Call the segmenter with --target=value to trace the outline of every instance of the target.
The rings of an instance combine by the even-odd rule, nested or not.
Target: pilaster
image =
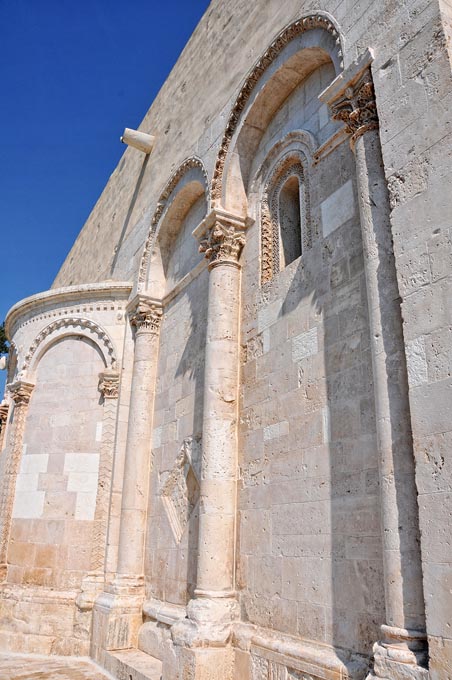
[[[0,498],[0,581],[6,580],[7,574],[7,551],[12,517],[17,475],[19,470],[23,447],[23,440],[29,403],[34,386],[35,385],[24,380],[20,380],[7,386],[7,388],[14,404],[11,425],[5,455],[6,456],[3,469],[1,493]]]

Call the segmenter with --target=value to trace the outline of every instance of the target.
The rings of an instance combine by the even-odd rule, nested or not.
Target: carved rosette
[[[162,307],[160,302],[139,295],[136,303],[132,308],[130,312],[130,321],[132,326],[136,329],[136,333],[144,332],[155,335],[159,334],[159,330],[163,312]]]
[[[209,268],[221,264],[233,264],[237,265],[242,251],[245,244],[245,222],[234,216],[229,216],[225,213],[215,211],[206,218],[204,224],[206,228],[200,240],[199,251],[204,254],[209,262]]]
[[[347,87],[345,91],[341,97],[330,103],[333,119],[343,121],[347,132],[351,135],[351,143],[352,149],[358,138],[366,132],[378,128],[379,124],[376,104],[374,87],[371,74],[370,69],[366,69],[356,82]]]
[[[99,373],[99,389],[104,399],[117,399],[119,395],[119,390],[120,376],[116,371],[112,370],[106,370],[106,371]]]

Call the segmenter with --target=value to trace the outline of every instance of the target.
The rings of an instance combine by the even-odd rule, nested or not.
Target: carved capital
[[[346,89],[343,97],[331,104],[332,117],[336,120],[342,120],[345,124],[347,133],[351,135],[352,145],[356,142],[357,138],[369,130],[377,129],[379,124],[372,76],[368,68],[356,83]]]
[[[135,328],[137,333],[144,332],[157,335],[159,331],[162,316],[163,312],[161,302],[146,296],[141,295],[137,295],[128,306],[131,325]]]
[[[8,388],[10,394],[16,406],[19,406],[28,404],[33,390],[34,388],[34,384],[21,380],[9,385]]]
[[[245,230],[247,226],[247,221],[240,217],[215,209],[204,220],[192,234],[200,240],[199,251],[205,255],[209,262],[209,267],[217,265],[221,263],[238,264],[239,259],[243,248],[245,244]]]
[[[370,68],[373,58],[373,52],[369,49],[362,54],[360,58],[334,80],[328,88],[318,96],[320,100],[328,104],[331,110],[333,119],[343,121],[345,125],[346,132],[351,135],[351,145],[353,149],[357,139],[367,131],[377,129],[379,125],[373,80]]]
[[[119,388],[120,378],[119,373],[111,369],[107,369],[99,374],[99,390],[104,398],[105,399],[117,399],[119,395]]]

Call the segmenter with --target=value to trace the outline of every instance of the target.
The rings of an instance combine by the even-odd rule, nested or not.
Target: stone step
[[[130,649],[111,652],[107,652],[105,662],[105,667],[107,671],[113,675],[116,680],[161,680],[162,676],[162,663],[157,659],[137,649]]]

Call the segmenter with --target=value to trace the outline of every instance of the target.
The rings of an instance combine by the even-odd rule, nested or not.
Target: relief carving
[[[113,370],[107,370],[100,373],[99,376],[99,389],[104,399],[117,399],[119,396],[119,388],[120,378],[119,373]]]
[[[160,492],[164,506],[176,543],[180,543],[193,511],[199,499],[199,476],[198,472],[200,444],[196,439],[190,437],[184,440],[174,466]]]
[[[345,125],[346,132],[351,135],[351,144],[353,146],[357,139],[368,130],[377,129],[379,124],[375,96],[374,87],[370,70],[366,69],[358,81],[346,89],[343,96],[330,105],[333,119],[343,121]]]
[[[156,301],[152,301],[148,298],[138,296],[138,300],[136,305],[130,315],[130,321],[132,326],[135,327],[137,333],[142,332],[146,332],[154,335],[158,334],[163,313],[162,307],[160,303]]]

